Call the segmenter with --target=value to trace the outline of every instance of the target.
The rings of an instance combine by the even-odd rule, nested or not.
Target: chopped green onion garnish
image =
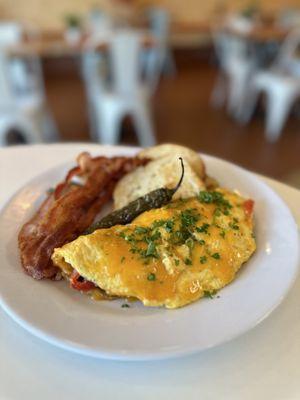
[[[147,279],[150,281],[155,281],[156,279],[156,275],[154,273],[150,273],[150,275],[149,273]]]
[[[220,254],[219,253],[215,253],[211,255],[214,259],[220,259]]]

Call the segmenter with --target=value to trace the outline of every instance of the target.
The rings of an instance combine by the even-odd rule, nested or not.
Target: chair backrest
[[[224,27],[226,27],[238,33],[246,35],[250,33],[254,28],[256,23],[254,19],[248,18],[244,16],[237,13],[231,13],[225,18],[224,23]]]
[[[300,62],[300,58],[299,54],[300,48],[300,27],[292,31],[287,37],[281,46],[277,58],[274,63],[274,66],[279,68],[288,69],[290,64],[294,64],[296,60]]]
[[[95,51],[96,50],[91,49],[83,53],[81,59],[81,71],[82,77],[84,81],[85,87],[86,92],[89,99],[95,95],[99,95],[105,88],[107,79],[106,66],[105,60],[102,54]]]
[[[7,58],[4,53],[0,51],[0,110],[9,106],[13,103],[13,92],[10,77],[8,62]]]
[[[236,13],[231,13],[224,18],[221,24],[214,25],[212,29],[212,35],[215,52],[220,64],[223,68],[233,60],[241,60],[248,61],[254,57],[253,50],[251,43],[248,39],[248,36],[255,26],[256,22],[255,20]]]
[[[116,33],[113,37],[110,43],[110,53],[113,84],[114,90],[120,93],[135,93],[140,83],[140,67],[139,56],[141,47],[142,37],[140,33],[135,31],[131,31],[121,31]]]
[[[249,45],[247,40],[227,32],[224,30],[217,30],[212,33],[215,52],[221,67],[226,69],[227,65],[233,60],[240,59],[244,59],[249,57]]]
[[[300,9],[298,8],[286,8],[280,12],[276,21],[278,26],[285,29],[289,29],[296,28],[300,26]]]
[[[169,35],[170,27],[170,16],[169,12],[165,9],[163,8],[155,7],[151,9],[150,8],[148,15],[149,15],[149,19],[150,29],[154,37],[159,40],[163,41],[167,41]]]
[[[88,23],[88,29],[91,34],[94,35],[105,33],[113,29],[113,22],[109,14],[99,9],[95,9],[90,12],[87,23]]]
[[[88,98],[92,98],[94,95],[98,95],[105,91],[109,79],[109,73],[106,54],[99,50],[99,48],[110,43],[114,34],[112,30],[103,31],[93,32],[84,43],[84,50],[81,57],[81,70],[82,78],[84,79],[85,87]]]
[[[13,22],[4,22],[0,23],[0,48],[4,48],[4,49],[8,47],[19,43],[22,39],[23,30],[21,26],[17,23]]]

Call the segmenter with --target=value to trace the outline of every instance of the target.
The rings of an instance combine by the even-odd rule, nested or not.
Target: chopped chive
[[[232,208],[231,204],[225,199],[224,200],[224,196],[222,193],[215,191],[201,191],[198,196],[199,201],[202,203],[209,204],[213,203],[219,206],[227,207],[228,208]]]
[[[144,234],[148,232],[148,228],[142,227],[136,227],[135,229],[135,233],[138,234]]]
[[[138,249],[133,247],[133,248],[130,249],[130,252],[134,254],[138,252]],[[122,261],[121,260],[121,262],[122,262]]]
[[[173,230],[174,225],[174,221],[170,220],[167,220],[164,226],[165,230],[169,233],[171,233]]]
[[[156,279],[156,275],[153,273],[149,273],[147,277],[147,280],[150,281],[155,281]]]
[[[213,197],[212,192],[204,191],[200,191],[199,195],[198,197],[201,203],[203,203],[208,204],[213,203]]]
[[[157,229],[157,232],[156,230],[150,238],[151,241],[153,241],[157,240],[161,238],[161,234]]]
[[[220,259],[221,258],[219,253],[215,253],[211,255],[214,259]]]
[[[220,208],[216,208],[216,210],[214,212],[214,216],[218,216],[216,217],[221,216],[221,212]]]
[[[205,223],[200,227],[196,227],[196,231],[200,233],[204,233],[206,234],[208,233],[208,229],[210,225],[206,223]]]
[[[165,222],[164,220],[157,220],[153,222],[151,226],[152,229],[155,229],[163,226]]]
[[[190,226],[195,224],[198,220],[198,215],[196,214],[195,213],[193,209],[187,209],[181,212],[181,221],[182,227],[186,228]]]
[[[231,228],[235,230],[239,230],[239,226],[238,225],[234,223],[231,223],[229,224],[230,228]]]
[[[191,250],[194,246],[194,242],[192,238],[188,238],[185,243]]]
[[[203,264],[207,262],[207,257],[205,256],[201,256],[200,259],[200,263]]]
[[[152,241],[150,241],[148,245],[147,252],[146,250],[146,254],[147,258],[149,256],[155,256],[157,255],[156,250],[156,246],[154,242]]]
[[[217,290],[208,291],[204,290],[203,294],[205,298],[206,297],[212,299],[213,299],[217,292]]]

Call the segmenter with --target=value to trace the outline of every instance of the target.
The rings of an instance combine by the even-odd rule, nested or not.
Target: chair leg
[[[164,60],[162,52],[160,49],[151,49],[146,53],[144,53],[144,67],[145,79],[149,86],[150,86],[151,92],[151,94],[155,92],[158,86],[161,75]]]
[[[6,138],[7,134],[10,129],[17,129],[25,139],[27,143],[42,143],[43,141],[39,124],[39,122],[37,118],[22,116],[16,116],[18,117],[6,118],[0,119],[0,146],[4,146],[8,144]]]
[[[54,142],[59,141],[60,137],[57,125],[51,112],[49,109],[45,108],[43,111],[43,115],[42,128],[45,135],[45,138],[46,142]]]
[[[26,119],[24,118],[20,118],[22,119],[17,120],[15,124],[13,126],[17,129],[19,130],[26,140],[27,143],[43,143],[43,139],[41,133],[39,121]]]
[[[149,110],[146,105],[139,105],[139,107],[135,110],[133,114],[133,118],[135,125],[137,133],[138,138],[141,145],[146,147],[154,145],[156,142],[153,126]]]
[[[245,101],[241,103],[237,111],[236,116],[237,121],[242,124],[247,124],[251,119],[254,113],[256,105],[258,100],[259,94],[259,92],[255,90],[249,90],[245,99]]]
[[[113,109],[107,107],[97,113],[97,120],[98,118],[97,128],[98,132],[97,133],[98,139],[100,143],[110,145],[114,145],[118,143],[120,135],[120,130],[121,116]]]
[[[226,82],[225,77],[222,73],[218,73],[214,87],[212,92],[210,101],[212,106],[215,108],[220,108],[225,104],[226,98]]]
[[[7,137],[8,127],[7,122],[5,118],[0,118],[0,147],[3,147],[7,145]]]
[[[227,111],[231,116],[235,117],[239,111],[240,105],[244,100],[245,94],[245,78],[243,74],[236,74],[232,73],[229,77],[229,93],[228,98]]]
[[[87,109],[89,121],[89,126],[90,136],[93,141],[97,141],[98,135],[98,127],[97,123],[96,112],[92,101],[88,101],[88,106],[87,104],[88,109]]]
[[[271,142],[275,142],[279,137],[289,114],[294,99],[290,93],[279,93],[277,94],[272,92],[267,94],[266,126],[266,130],[265,133],[267,140]]]
[[[171,49],[170,48],[166,48],[165,54],[164,73],[173,76],[175,76],[177,72],[177,69],[175,60],[174,55]]]

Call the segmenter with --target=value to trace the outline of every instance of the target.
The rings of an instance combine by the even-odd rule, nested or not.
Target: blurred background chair
[[[223,22],[223,28],[226,28],[241,35],[246,35],[248,34],[254,29],[256,21],[255,20],[250,14],[248,15],[249,11],[247,9],[246,11],[238,13],[236,12],[232,12],[228,14],[225,18]]]
[[[249,44],[246,38],[234,35],[225,29],[218,29],[213,32],[213,40],[215,52],[218,62],[219,70],[211,97],[211,102],[214,107],[221,107],[225,104],[228,113],[235,118],[239,118],[247,93],[250,79],[257,67],[257,61],[253,54],[253,50]]]
[[[6,78],[9,82],[10,100],[8,95],[2,96],[2,130],[6,132],[17,125],[27,132],[27,141],[35,141],[53,137],[53,128],[48,129],[50,135],[45,134],[45,112],[49,103],[59,125],[61,141],[96,141],[127,144],[152,144],[154,136],[150,112],[153,111],[155,123],[155,137],[158,142],[178,142],[235,162],[262,173],[280,178],[299,165],[300,127],[298,93],[299,62],[297,50],[290,51],[291,46],[281,46],[288,34],[300,24],[300,10],[294,1],[247,0],[242,2],[213,0],[208,4],[194,0],[185,3],[172,1],[100,0],[93,6],[85,0],[76,0],[68,5],[58,0],[51,0],[51,13],[46,9],[49,3],[27,0],[25,13],[23,7],[10,0],[1,0],[0,18],[10,17],[10,22],[0,22],[0,49],[6,60]],[[118,36],[120,29],[144,36],[143,46],[139,47],[138,73],[131,71],[131,50],[119,57],[113,56],[113,39]],[[129,78],[134,73],[137,89],[119,88],[115,59],[122,59],[122,74]],[[167,73],[173,74],[172,79],[163,79]],[[133,104],[140,105],[138,114]],[[214,64],[214,49],[218,62]],[[279,135],[284,125],[285,135]],[[268,133],[264,134],[264,124]]]
[[[39,57],[33,56],[26,58],[10,57],[9,50],[10,46],[19,45],[22,41],[23,32],[21,26],[16,23],[13,22],[9,23],[0,23],[0,58],[1,80],[1,142],[4,146],[6,139],[6,135],[10,129],[17,129],[22,136],[25,142],[36,142],[58,140],[58,135],[56,125],[46,103],[45,91],[42,71]]]
[[[23,34],[21,25],[15,22],[0,22],[0,46],[2,47],[16,44],[22,40],[22,34]]]
[[[148,10],[147,14],[150,31],[155,40],[156,44],[154,47],[143,54],[146,78],[151,85],[153,92],[156,89],[160,78],[163,73],[174,74],[176,73],[176,64],[170,45],[170,23],[171,25],[170,13],[165,8],[154,7]]]
[[[97,114],[96,101],[98,101],[99,93],[103,93],[105,89],[110,83],[107,54],[105,52],[99,51],[98,47],[110,40],[112,32],[109,35],[103,31],[92,35],[85,44],[84,52],[81,57],[81,75],[83,80],[87,102],[87,110],[89,122],[89,127],[90,137],[95,141],[99,140],[98,134],[99,128],[97,122]]]
[[[282,9],[278,16],[276,23],[278,24],[278,26],[284,29],[294,29],[300,26],[300,10],[296,8],[288,7],[283,9]]]
[[[35,143],[43,141],[42,133],[40,128],[39,113],[39,109],[38,104],[27,104],[21,101],[14,96],[10,79],[9,80],[8,66],[8,62],[4,54],[0,54],[0,145],[3,146],[8,144],[8,133],[12,130],[17,130],[22,136],[25,142],[30,143]]]
[[[90,64],[85,66],[84,76],[87,96],[90,109],[90,114],[93,138],[96,137],[99,142],[106,144],[115,144],[119,142],[121,129],[121,124],[125,116],[130,115],[133,120],[139,142],[142,146],[149,146],[155,143],[155,138],[152,121],[150,102],[151,98],[149,85],[141,81],[141,72],[140,55],[143,45],[143,35],[135,31],[124,30],[124,31],[115,32],[110,39],[108,44],[109,72],[104,70],[96,55]],[[101,42],[94,41],[95,50]]]
[[[88,14],[87,19],[87,29],[88,31],[92,36],[104,33],[108,31],[113,29],[113,22],[109,14],[104,10],[97,7],[93,7]]]
[[[278,56],[271,68],[267,70],[257,71],[252,77],[246,99],[243,105],[243,110],[239,117],[241,122],[246,123],[250,120],[254,112],[260,94],[264,94],[266,103],[266,119],[265,128],[266,138],[270,141],[276,141],[279,137],[286,121],[291,111],[293,106],[300,96],[300,60],[299,56],[300,36],[300,29],[297,29],[290,34],[282,45]]]
[[[17,45],[22,42],[23,30],[21,25],[15,22],[0,22],[0,48],[3,53],[11,46]],[[9,64],[9,74],[14,84],[21,92],[25,85],[28,85],[29,80],[26,79],[25,63],[18,59],[12,59]]]

